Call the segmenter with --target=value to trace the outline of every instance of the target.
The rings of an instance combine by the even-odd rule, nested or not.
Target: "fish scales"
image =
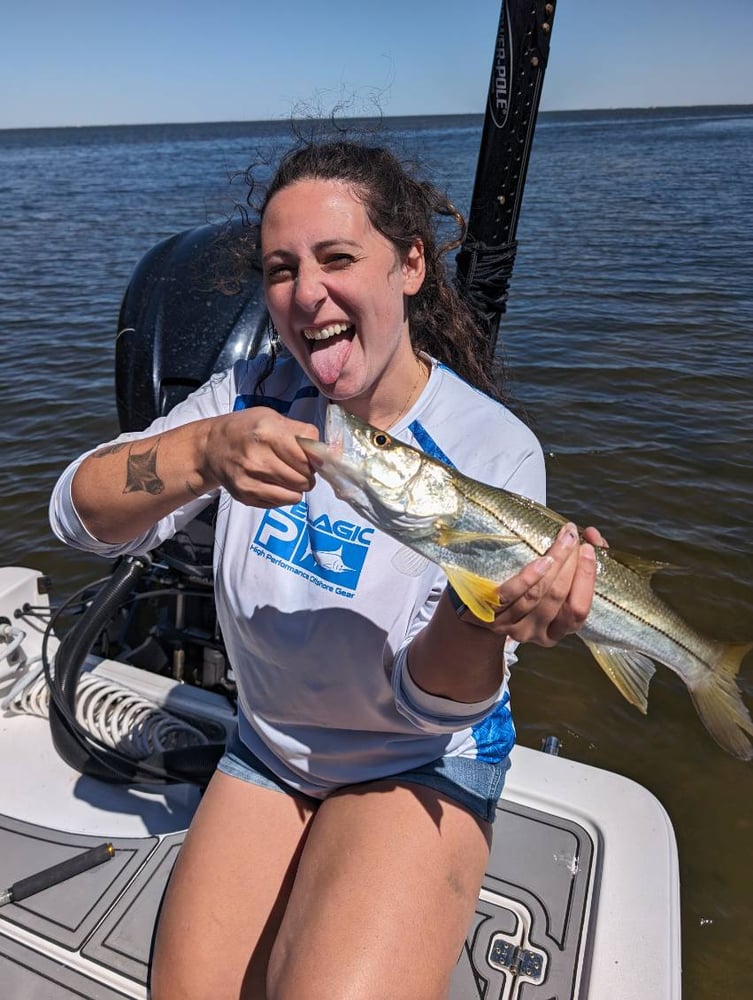
[[[299,439],[313,466],[333,487],[336,493],[378,528],[440,565],[470,611],[483,621],[492,622],[500,608],[504,582],[550,548],[566,518],[532,500],[473,480],[346,412],[340,406],[330,405],[327,412],[326,443]],[[653,573],[663,565],[605,548],[596,548],[597,575],[591,611],[578,635],[625,698],[644,712],[655,661],[666,665],[681,677],[706,728],[721,747],[741,760],[753,759],[753,723],[734,680],[744,657],[753,644],[722,643],[701,635],[655,593],[649,584]]]
[[[645,644],[645,628],[650,625],[658,634],[651,646],[651,653],[664,664],[675,655],[678,647],[696,660],[701,671],[704,663],[718,652],[719,644],[689,630],[682,618],[657,597],[648,585],[646,578],[620,563],[619,556],[611,557],[607,551],[596,549],[597,588],[588,622],[581,636],[596,642],[608,641],[631,648]],[[490,576],[500,581],[505,578],[499,571],[510,575],[550,548],[566,518],[554,517],[535,503],[513,494],[500,498],[500,491],[457,474],[456,484],[470,507],[477,506],[485,511],[485,520],[503,530],[510,530],[521,538],[521,547],[510,549],[496,560],[489,560]],[[465,517],[458,518],[458,527],[474,531],[474,517],[464,510]],[[614,617],[615,608],[624,613],[629,620]],[[456,550],[446,549],[448,556]]]

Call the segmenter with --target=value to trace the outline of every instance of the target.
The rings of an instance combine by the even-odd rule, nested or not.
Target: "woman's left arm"
[[[408,650],[408,670],[413,681],[427,693],[461,703],[479,703],[491,697],[501,686],[504,676],[503,646],[506,638],[550,647],[583,625],[590,610],[596,577],[596,564],[593,546],[606,544],[596,528],[587,528],[581,544],[574,524],[564,526],[547,553],[499,586],[501,605],[492,623],[482,622],[466,610],[458,614],[446,590],[429,624],[415,636]]]

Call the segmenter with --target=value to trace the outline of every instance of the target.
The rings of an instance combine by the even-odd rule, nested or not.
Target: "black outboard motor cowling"
[[[206,225],[181,232],[157,244],[138,262],[122,300],[116,344],[116,401],[121,432],[142,430],[207,381],[211,375],[231,367],[237,360],[254,357],[268,342],[268,315],[263,297],[262,276],[255,247],[257,231],[238,218],[222,224]],[[214,505],[203,512],[181,532],[161,546],[157,556],[184,576],[211,581]]]
[[[263,298],[261,269],[250,260],[242,278],[235,278],[240,269],[233,252],[242,240],[252,246],[251,229],[239,219],[227,224],[199,226],[168,238],[149,251],[136,266],[121,305],[116,346],[116,400],[121,431],[141,430],[205,382],[213,373],[227,369],[237,360],[254,356],[265,345],[268,334],[268,316]]]
[[[235,699],[235,685],[228,664],[214,606],[212,559],[215,505],[208,507],[147,559],[128,557],[115,565],[111,579],[101,588],[63,638],[54,675],[46,667],[51,691],[50,724],[54,743],[61,757],[82,773],[112,782],[191,781],[205,786],[225,748],[224,736],[193,719],[204,730],[209,743],[153,754],[145,761],[135,761],[97,739],[78,723],[74,710],[78,681],[90,650],[101,656],[115,655],[133,666],[201,686]],[[116,345],[116,400],[121,431],[139,431],[167,412],[214,374],[258,353],[268,338],[268,316],[263,298],[261,270],[250,257],[254,233],[239,220],[231,224],[203,226],[174,235],[151,249],[137,265],[121,304]]]

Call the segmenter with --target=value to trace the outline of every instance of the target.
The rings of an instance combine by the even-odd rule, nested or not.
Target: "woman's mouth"
[[[321,328],[304,328],[303,333],[304,337],[308,340],[319,341],[327,340],[340,334],[352,329],[352,325],[341,322],[337,322]]]
[[[336,322],[323,327],[303,328],[303,336],[309,342],[310,362],[312,372],[321,385],[330,386],[336,383],[346,363],[351,350],[355,329],[353,325],[342,322]]]

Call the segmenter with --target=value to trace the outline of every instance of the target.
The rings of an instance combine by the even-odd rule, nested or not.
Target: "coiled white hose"
[[[208,739],[202,731],[184,720],[162,709],[157,705],[130,689],[99,678],[89,672],[80,677],[76,692],[75,710],[77,721],[97,739],[132,759],[143,759],[156,752],[208,743]],[[22,677],[0,703],[0,708],[18,714],[27,714],[48,717],[49,690],[40,664]]]
[[[22,630],[5,624],[0,630],[0,641],[7,643],[7,646],[0,648],[0,663],[10,658],[26,637],[26,632]],[[13,663],[0,671],[0,678],[8,676],[17,670],[19,665],[18,663]]]

